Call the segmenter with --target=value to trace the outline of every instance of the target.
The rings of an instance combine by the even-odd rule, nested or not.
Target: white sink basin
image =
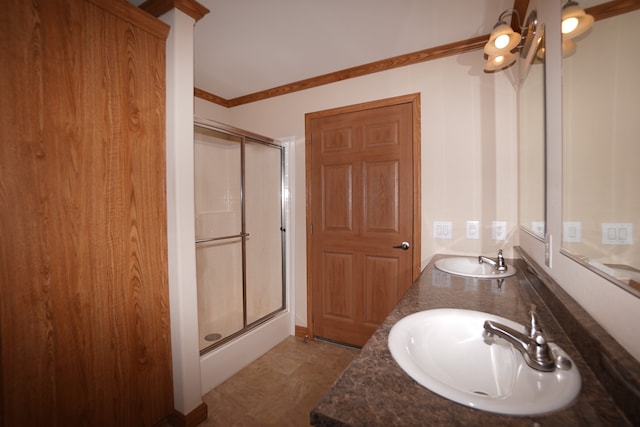
[[[393,357],[403,370],[418,383],[441,396],[466,406],[491,412],[513,415],[532,415],[546,413],[564,408],[575,399],[581,389],[581,377],[574,363],[567,369],[557,369],[552,372],[541,372],[529,367],[520,353],[503,339],[494,337],[485,341],[483,327],[485,320],[495,321],[521,332],[525,330],[523,326],[504,318],[482,312],[457,309],[432,309],[412,314],[398,321],[390,331],[388,345]],[[555,357],[565,357],[568,361],[568,355],[553,343],[548,343]]]
[[[444,258],[437,261],[436,260],[435,267],[442,271],[452,274],[468,277],[497,279],[509,277],[516,274],[517,270],[511,264],[507,264],[507,272],[499,272],[491,265],[487,263],[480,264],[477,257],[451,257],[449,258]]]

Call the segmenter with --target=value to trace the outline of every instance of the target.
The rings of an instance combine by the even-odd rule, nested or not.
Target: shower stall
[[[285,182],[284,178],[285,156],[284,148],[271,139],[214,122],[196,121],[194,125],[196,255],[200,352],[202,356],[262,325],[286,309],[285,231],[284,200]]]

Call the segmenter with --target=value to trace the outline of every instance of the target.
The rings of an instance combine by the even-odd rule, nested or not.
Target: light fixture
[[[512,65],[516,60],[515,52],[519,50],[521,55],[526,55],[534,42],[536,36],[537,18],[537,14],[534,9],[527,18],[527,22],[524,27],[520,26],[520,18],[517,9],[508,9],[501,13],[490,35],[489,40],[484,47],[484,52],[487,59],[484,68],[484,72],[492,72],[504,69]],[[505,21],[505,16],[516,14],[516,21],[522,32],[522,35],[511,28]]]
[[[575,42],[576,41],[570,40],[572,39],[562,40],[562,57],[566,57],[572,55],[576,52],[577,46]]]
[[[563,39],[571,39],[580,35],[590,29],[594,22],[593,16],[587,14],[575,1],[570,0],[562,7],[562,21],[561,28]]]
[[[521,40],[521,35],[513,30],[504,20],[506,15],[515,13],[518,17],[518,25],[519,23],[519,15],[516,9],[509,9],[501,13],[501,14],[491,33],[489,40],[484,47],[484,52],[490,56],[498,56],[509,52],[519,44]]]
[[[545,55],[544,46],[540,43],[542,31],[537,29],[537,14],[534,9],[528,15],[524,26],[520,26],[520,19],[517,9],[509,9],[502,12],[489,37],[489,41],[485,44],[484,51],[487,61],[484,67],[484,72],[493,72],[505,69],[515,63],[517,51],[522,58],[526,60],[525,65],[521,70],[521,75],[526,76],[528,69],[526,65],[532,63],[531,58],[543,60]],[[593,16],[589,15],[574,0],[568,0],[562,9],[562,56],[567,57],[576,52],[576,43],[573,39],[589,30],[594,22]],[[505,16],[516,14],[517,23],[521,30],[522,36],[505,23]]]
[[[515,62],[516,58],[515,54],[511,53],[512,52],[508,52],[500,55],[495,55],[489,56],[484,68],[485,71],[495,71],[500,70],[509,66]]]
[[[577,47],[576,42],[570,39],[562,40],[562,58],[567,57],[573,55],[576,51]],[[543,61],[545,57],[545,53],[546,51],[544,47],[541,47],[538,51],[536,55],[539,60]]]

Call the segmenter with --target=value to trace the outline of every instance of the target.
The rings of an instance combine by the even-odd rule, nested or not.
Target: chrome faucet
[[[487,263],[493,266],[497,271],[502,272],[507,272],[507,266],[504,259],[502,249],[500,249],[498,253],[497,261],[492,259],[481,255],[478,257],[478,261],[480,264]]]
[[[535,305],[532,305],[529,313],[530,319],[530,324],[527,328],[527,333],[521,333],[505,325],[492,321],[484,321],[485,336],[488,337],[496,336],[506,340],[522,354],[527,364],[534,369],[541,371],[548,372],[554,371],[556,367],[556,363],[546,339],[543,334],[535,310]]]

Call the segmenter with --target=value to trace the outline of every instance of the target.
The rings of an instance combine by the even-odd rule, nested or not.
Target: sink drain
[[[218,333],[211,333],[209,334],[208,334],[204,337],[206,341],[216,341],[221,339],[222,337],[222,335]]]

